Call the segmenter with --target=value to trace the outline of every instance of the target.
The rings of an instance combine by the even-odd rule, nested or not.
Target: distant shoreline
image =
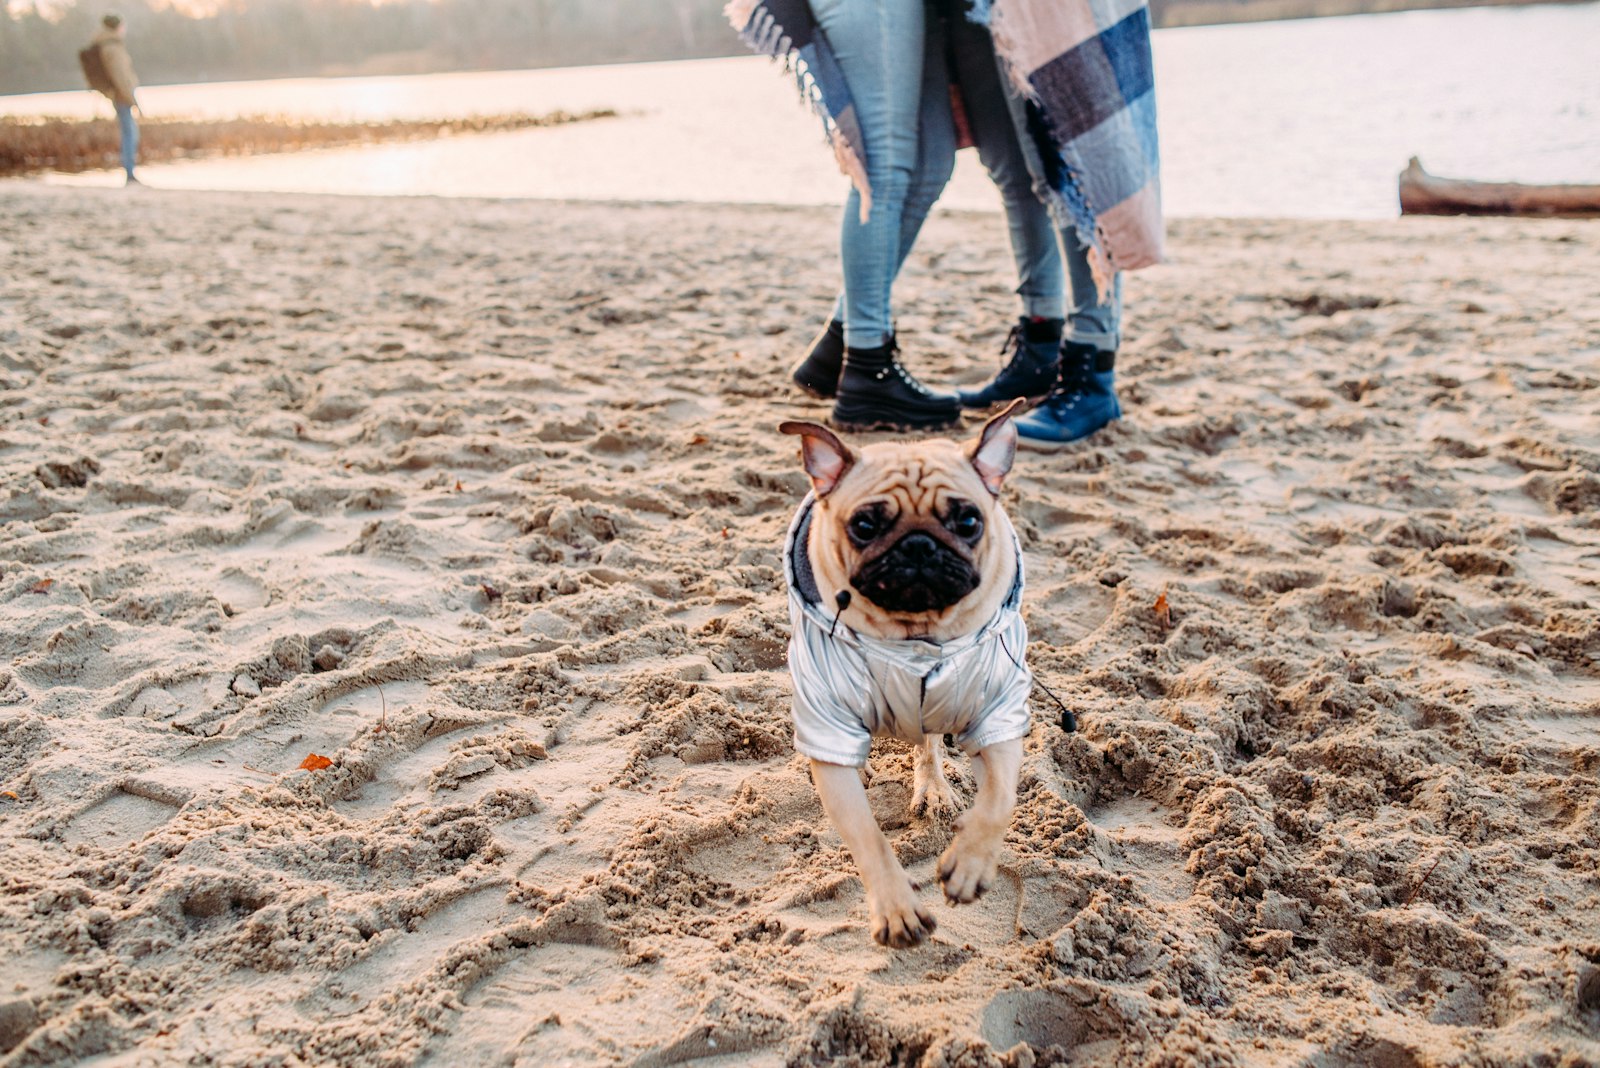
[[[253,116],[227,120],[155,119],[142,122],[141,165],[215,156],[252,155],[398,141],[424,140],[461,134],[505,132],[617,117],[615,110],[603,109],[573,114],[561,110],[542,115],[514,114],[438,119],[395,119],[365,123],[304,122],[269,116]],[[108,119],[0,118],[0,178],[45,172],[76,173],[115,168],[118,156],[119,137],[115,123]]]

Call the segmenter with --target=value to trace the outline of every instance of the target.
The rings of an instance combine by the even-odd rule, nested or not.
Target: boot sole
[[[802,393],[814,399],[822,401],[830,401],[836,398],[836,392],[828,392],[805,383],[796,378],[791,377],[792,384]]]
[[[1058,441],[1018,436],[1018,449],[1028,451],[1050,453],[1066,450],[1086,442],[1119,420],[1120,415],[1088,434],[1068,441]]]
[[[839,430],[851,433],[889,432],[896,433],[930,433],[959,428],[961,423],[959,414],[947,421],[941,422],[914,423],[900,422],[884,419],[855,420],[830,417],[829,424]]]

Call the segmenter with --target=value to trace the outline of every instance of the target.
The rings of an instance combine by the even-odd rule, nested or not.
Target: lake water
[[[1433,11],[1158,31],[1154,39],[1166,204],[1170,214],[1372,218],[1397,214],[1395,176],[1413,153],[1439,175],[1534,182],[1600,182],[1600,2],[1577,5]],[[835,204],[844,190],[814,119],[800,107],[791,82],[763,58],[742,58],[593,68],[149,87],[140,94],[150,117],[266,115],[349,119],[412,118],[613,108],[622,116],[563,127],[417,143],[154,165],[140,172],[149,185],[168,188],[471,196]],[[0,97],[0,114],[109,115],[109,104],[93,93],[77,92]],[[971,151],[964,153],[944,205],[998,211],[998,200]],[[62,183],[114,184],[121,175],[51,176]]]

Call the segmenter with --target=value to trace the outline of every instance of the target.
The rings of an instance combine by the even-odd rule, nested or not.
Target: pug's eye
[[[970,505],[965,505],[956,510],[949,522],[948,527],[956,536],[969,540],[976,538],[983,531],[983,518],[976,508]]]
[[[879,534],[879,523],[877,517],[869,512],[859,512],[849,520],[848,529],[852,538],[860,543],[866,543],[872,541]]]

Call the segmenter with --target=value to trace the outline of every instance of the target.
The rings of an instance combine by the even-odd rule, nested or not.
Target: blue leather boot
[[[1052,391],[1037,407],[1014,421],[1022,447],[1048,451],[1089,436],[1121,416],[1121,409],[1113,389],[1115,352],[1101,350],[1090,344],[1067,341],[1061,347],[1060,378]]]

